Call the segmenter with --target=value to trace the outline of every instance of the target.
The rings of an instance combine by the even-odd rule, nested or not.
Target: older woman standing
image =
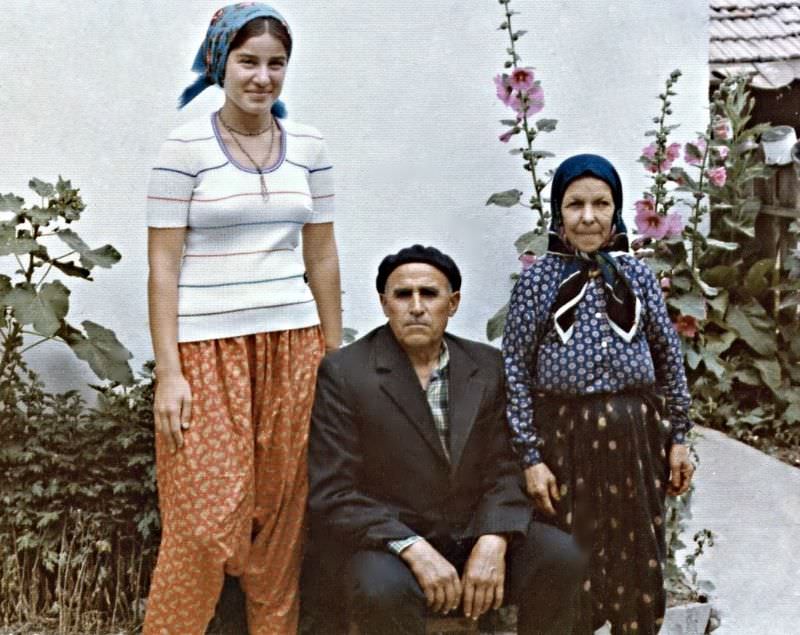
[[[307,487],[306,460],[308,430],[317,366],[325,350],[339,347],[341,336],[339,273],[333,226],[333,188],[325,143],[317,130],[285,119],[286,110],[279,98],[293,42],[287,23],[277,11],[261,3],[241,3],[217,11],[192,67],[200,76],[182,95],[181,107],[210,85],[219,84],[226,94],[223,107],[170,133],[152,172],[148,196],[150,325],[156,360],[155,418],[158,487],[163,533],[144,623],[144,634],[203,634],[214,610],[226,572],[239,577],[246,596],[249,633],[296,633],[298,610],[298,583]]]
[[[657,633],[664,617],[663,565],[665,558],[665,494],[677,495],[687,491],[693,472],[684,438],[691,425],[688,415],[690,402],[678,339],[667,313],[660,286],[649,268],[628,254],[628,242],[622,216],[622,186],[615,168],[603,157],[585,154],[564,160],[553,177],[551,198],[552,216],[548,253],[522,274],[513,291],[503,339],[503,348],[508,390],[508,418],[515,447],[525,469],[526,486],[537,512],[577,538],[590,553],[590,574],[584,585],[584,608],[580,635],[589,634],[609,619],[614,633]]]

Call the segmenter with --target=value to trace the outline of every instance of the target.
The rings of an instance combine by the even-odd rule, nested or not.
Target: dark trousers
[[[346,621],[340,609],[347,607],[347,615],[358,624],[360,635],[421,635],[425,633],[426,600],[412,572],[400,558],[388,551],[358,551],[351,556],[340,575],[338,589],[331,582],[320,585],[326,592],[316,598],[307,598],[309,602],[320,602],[319,607],[303,607],[315,614],[323,605],[324,618],[315,619],[314,633],[341,633]],[[578,608],[578,593],[585,567],[585,559],[568,535],[549,525],[533,521],[525,537],[517,537],[510,543],[506,558],[505,598],[507,602],[518,606],[518,634],[523,635],[563,635],[572,632]],[[474,542],[433,544],[461,573],[467,560]],[[304,582],[312,583],[307,570]]]

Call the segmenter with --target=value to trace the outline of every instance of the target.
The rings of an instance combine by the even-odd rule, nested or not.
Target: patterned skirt
[[[624,393],[571,397],[537,394],[536,422],[544,443],[542,450],[544,461],[556,477],[560,493],[556,518],[540,518],[575,536],[576,541],[591,555],[588,576],[583,585],[581,620],[575,635],[589,635],[607,620],[611,622],[613,633],[656,634],[663,621],[666,599],[663,583],[663,568],[666,556],[665,537],[665,495],[669,474],[667,454],[670,443],[670,423],[662,418],[663,402],[649,387]]]

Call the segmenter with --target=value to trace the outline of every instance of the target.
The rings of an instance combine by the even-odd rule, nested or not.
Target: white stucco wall
[[[514,187],[530,192],[529,177],[496,137],[503,131],[497,120],[511,113],[495,99],[492,76],[501,70],[508,36],[497,29],[504,15],[496,0],[432,0],[417,2],[331,0],[307,2],[276,2],[292,26],[296,41],[284,95],[293,118],[318,126],[326,136],[336,164],[338,219],[336,225],[343,273],[344,323],[363,333],[383,321],[372,286],[377,265],[384,254],[414,242],[433,244],[453,255],[465,275],[462,308],[451,324],[453,332],[483,340],[486,320],[506,301],[510,288],[508,274],[518,268],[512,242],[532,222],[520,207],[510,210],[483,206],[490,193]],[[30,176],[52,181],[60,173],[79,186],[89,206],[78,229],[93,247],[110,241],[123,253],[123,261],[110,271],[97,270],[93,284],[71,279],[71,321],[92,319],[112,328],[135,355],[135,368],[151,356],[146,314],[145,194],[149,169],[170,128],[221,105],[221,91],[212,88],[183,111],[175,110],[177,96],[193,76],[188,69],[218,0],[131,1],[106,3],[84,0],[67,3],[47,1],[5,3],[0,28],[4,53],[0,58],[0,191],[25,195]],[[666,76],[676,67],[683,71],[674,105],[675,119],[682,126],[675,140],[686,141],[706,125],[707,0],[605,2],[598,0],[514,0],[516,27],[529,31],[517,44],[524,64],[534,66],[545,91],[546,107],[538,117],[558,118],[560,127],[539,144],[557,155],[546,167],[576,152],[593,151],[607,155],[617,166],[625,183],[627,217],[632,220],[633,202],[648,183],[638,158]],[[64,346],[54,344],[40,348],[34,360],[53,388],[76,387],[94,377]],[[0,258],[0,272],[15,269],[12,259]]]

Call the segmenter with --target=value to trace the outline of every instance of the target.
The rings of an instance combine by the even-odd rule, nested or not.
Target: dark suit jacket
[[[521,471],[510,449],[505,414],[505,396],[501,356],[495,348],[446,334],[450,357],[449,386],[450,462],[442,448],[426,398],[410,361],[386,324],[346,348],[325,357],[320,367],[309,442],[310,507],[312,534],[353,549],[386,549],[386,542],[418,534],[430,540],[463,540],[489,533],[526,533],[532,510],[523,489]]]

